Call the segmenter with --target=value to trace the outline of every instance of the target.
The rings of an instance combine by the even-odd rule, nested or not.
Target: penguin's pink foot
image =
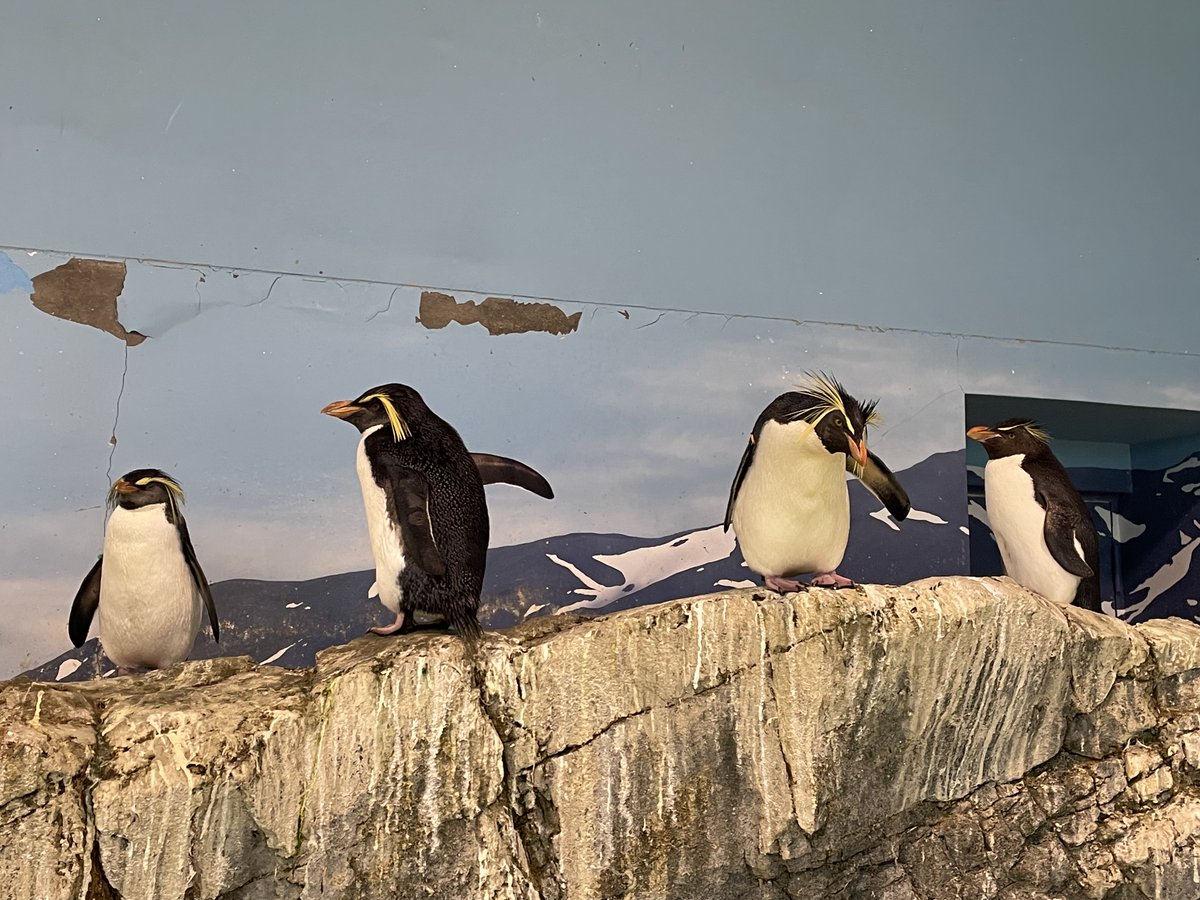
[[[383,636],[390,636],[402,631],[404,627],[406,618],[404,610],[398,612],[395,621],[391,624],[387,626],[374,626],[369,628],[367,632]]]
[[[816,587],[830,587],[836,589],[847,587],[857,587],[856,583],[851,579],[847,578],[836,573],[836,571],[818,574],[810,580],[809,585]]]
[[[784,578],[779,576],[768,575],[764,576],[764,586],[778,593],[788,593],[799,592],[807,590],[807,586],[801,582],[795,579]]]

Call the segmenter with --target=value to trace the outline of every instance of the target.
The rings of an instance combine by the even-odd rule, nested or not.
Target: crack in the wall
[[[401,288],[401,286],[397,286],[392,289],[385,307],[372,313],[365,321],[365,323],[369,323],[379,316],[389,312],[396,294]]]
[[[548,794],[530,783],[525,770],[514,772],[510,766],[510,752],[513,742],[513,722],[507,722],[501,713],[488,698],[485,675],[473,653],[470,652],[471,678],[483,717],[488,721],[501,744],[502,788],[497,802],[509,817],[525,857],[525,873],[537,891],[539,900],[560,900],[565,894],[566,887],[562,877],[561,865],[553,849],[552,836],[557,833],[558,815]],[[509,660],[507,670],[512,675],[513,688],[519,688],[519,679]],[[521,800],[530,793],[534,802],[527,809]],[[525,794],[519,790],[523,781],[528,790]],[[549,834],[545,834],[547,823],[551,826]],[[519,860],[513,860],[514,865],[519,865]]]
[[[641,325],[637,326],[638,330],[657,324],[667,313],[660,313],[655,319],[650,322],[644,323]]]
[[[103,759],[111,754],[111,747],[108,753],[103,752],[107,746],[102,725],[101,707],[92,694],[79,692],[92,714],[93,740],[91,757],[85,770],[78,776],[85,831],[81,868],[81,882],[79,896],[89,900],[117,900],[119,895],[110,882],[103,868],[94,801],[94,789],[102,780]]]
[[[1190,350],[1173,350],[1102,343],[979,333],[836,321],[716,310],[634,304],[622,301],[604,301],[592,299],[520,294],[495,291],[500,295],[517,301],[580,305],[601,309],[611,309],[623,315],[630,310],[686,314],[690,317],[709,316],[733,320],[776,322],[801,326],[813,326],[867,331],[883,334],[907,334],[1000,342],[1005,344],[1057,346],[1096,350],[1143,353],[1158,356],[1195,358],[1196,354]],[[328,275],[310,272],[227,266],[213,263],[130,256],[126,257],[107,257],[111,262],[128,260],[147,265],[165,265],[179,267],[202,267],[212,271],[225,271],[283,277],[295,277],[321,281],[335,281],[354,284],[457,293],[482,294],[487,292],[477,288],[432,285],[391,281],[385,279]],[[102,255],[49,248],[28,248],[0,244],[0,250],[16,252],[39,252],[88,257],[94,260],[106,259]]]
[[[200,285],[206,283],[206,274],[198,269],[194,269],[198,275],[198,279],[194,287],[196,298],[196,312],[198,316],[202,311],[202,300],[200,288]]]
[[[263,298],[250,305],[253,306],[262,305],[268,301],[275,286],[284,275],[280,274],[274,278],[269,286],[267,291]]]
[[[110,448],[107,461],[105,491],[106,494],[112,482],[112,475],[113,463],[118,441],[117,434],[120,416],[121,403],[126,385],[129,363],[129,343],[124,346],[124,361],[119,390],[115,404],[114,418],[109,440]]]

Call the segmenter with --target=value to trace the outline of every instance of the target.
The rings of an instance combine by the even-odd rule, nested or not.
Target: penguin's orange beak
[[[866,466],[868,458],[868,451],[865,438],[861,441],[856,441],[851,437],[847,438],[852,458],[861,466]]]
[[[362,409],[363,408],[348,401],[334,401],[325,406],[320,413],[335,417],[345,419]]]
[[[120,494],[131,494],[137,492],[137,487],[122,479],[120,479],[114,483],[113,488],[114,491]]]
[[[996,433],[985,426],[974,426],[966,432],[966,437],[980,442],[984,442],[998,436]]]

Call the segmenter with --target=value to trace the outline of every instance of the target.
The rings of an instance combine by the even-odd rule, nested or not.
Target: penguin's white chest
[[[378,425],[364,431],[357,447],[356,468],[363,499],[370,542],[376,567],[376,578],[375,589],[384,606],[396,614],[400,611],[402,593],[399,584],[399,576],[406,563],[402,536],[398,527],[392,520],[388,511],[386,494],[375,480],[365,448],[366,439],[384,426]]]
[[[1032,478],[1021,465],[1025,455],[1018,454],[988,461],[984,469],[985,499],[988,518],[1002,558],[1006,574],[1022,585],[1061,605],[1068,605],[1073,601],[1081,579],[1064,570],[1051,555],[1044,539],[1045,511],[1036,500]]]
[[[119,666],[127,668],[164,667],[186,659],[192,648],[202,615],[202,600],[186,561],[177,529],[167,520],[163,503],[132,510],[116,507],[106,524],[99,604],[99,639],[106,655]]]
[[[753,571],[765,575],[787,576],[835,571],[844,554],[849,535],[849,504],[844,454],[830,454],[807,423],[797,422],[784,425],[773,421],[763,426],[753,460],[733,501],[732,524],[746,562]]]

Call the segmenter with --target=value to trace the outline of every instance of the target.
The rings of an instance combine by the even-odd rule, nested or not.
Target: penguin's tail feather
[[[1073,604],[1084,609],[1098,612],[1102,611],[1100,588],[1098,575],[1094,574],[1090,577],[1082,579]]]
[[[447,621],[469,646],[473,647],[484,635],[474,610],[456,605],[446,617]]]

